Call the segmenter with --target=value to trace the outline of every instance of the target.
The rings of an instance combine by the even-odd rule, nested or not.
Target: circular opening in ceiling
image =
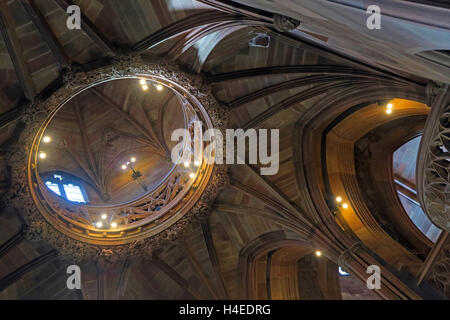
[[[154,81],[139,79],[120,79],[101,83],[77,94],[58,109],[46,126],[39,148],[38,173],[43,183],[52,191],[52,195],[60,200],[82,205],[95,206],[116,205],[135,200],[156,188],[169,177],[174,165],[170,159],[170,151],[175,143],[170,140],[171,131],[180,128],[186,128],[186,112],[178,94],[170,88]]]

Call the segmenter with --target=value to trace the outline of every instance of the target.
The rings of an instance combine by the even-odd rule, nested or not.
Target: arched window
[[[67,200],[72,202],[85,204],[87,201],[87,197],[84,189],[81,184],[77,179],[64,174],[57,173],[47,175],[45,179],[45,183],[48,188],[59,196]]]

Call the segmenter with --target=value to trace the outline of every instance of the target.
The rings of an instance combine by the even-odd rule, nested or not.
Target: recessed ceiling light
[[[158,91],[162,91],[163,89],[163,85],[159,84],[156,86],[156,88]]]
[[[141,85],[145,85],[146,84],[146,80],[145,79],[141,79],[140,82]]]
[[[337,198],[336,196],[336,202],[338,203],[342,202],[342,197],[338,196]]]
[[[149,90],[148,89],[148,85],[144,84],[143,86],[142,84],[142,89],[145,91]]]
[[[121,166],[122,170],[126,170],[127,166],[125,164]]]
[[[201,163],[199,162],[201,161],[196,160],[195,162],[194,160],[194,165],[198,167],[198,165],[199,167]]]
[[[187,160],[186,162],[185,160],[184,165],[186,168],[189,167],[190,164]]]
[[[41,159],[45,159],[47,157],[46,153],[42,152],[39,154],[39,156]]]
[[[132,162],[136,162],[136,158],[134,157],[133,157],[129,160]]]
[[[392,109],[393,108],[393,104],[391,103],[390,102],[387,106],[388,109]]]
[[[315,253],[316,256],[318,257],[322,256],[322,252],[320,250],[316,250]]]
[[[102,214],[101,217],[104,221],[105,220],[107,219],[107,214]]]
[[[51,140],[52,139],[48,136],[46,136],[43,138],[43,142],[45,143],[49,143]]]
[[[393,113],[392,112],[392,109],[386,109],[386,113],[389,114]]]
[[[195,175],[192,171],[189,175],[190,178],[195,178]]]
[[[341,206],[345,209],[349,208],[348,207],[348,204],[346,203],[345,203]]]
[[[103,223],[100,221],[99,220],[96,224],[96,227],[99,228],[103,227]]]
[[[117,224],[118,223],[114,222],[112,223],[111,224],[112,229],[113,228],[117,228]]]

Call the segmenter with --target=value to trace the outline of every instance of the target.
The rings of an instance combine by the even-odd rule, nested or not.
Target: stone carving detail
[[[445,86],[441,84],[436,83],[431,81],[432,82],[427,83],[427,84],[425,88],[426,99],[425,103],[429,106],[432,106],[434,103],[437,96],[439,95],[440,91],[445,89]]]
[[[274,17],[274,25],[275,29],[281,32],[285,32],[293,30],[300,26],[301,22],[292,18],[283,15],[275,14]]]
[[[427,276],[427,279],[433,282],[435,286],[449,298],[450,298],[450,240],[447,241],[441,253],[437,258]]]
[[[353,258],[353,254],[357,254],[361,252],[363,250],[363,246],[361,242],[355,242],[354,244],[339,255],[338,262],[339,266],[343,268],[348,268],[349,264],[349,263]]]
[[[450,231],[450,104],[447,104],[441,111],[432,129],[431,138],[426,148],[426,154],[424,159],[422,192],[423,193],[422,202],[426,213],[435,224],[448,232]]]
[[[153,250],[168,241],[173,241],[183,236],[195,219],[205,219],[210,210],[210,206],[220,190],[228,183],[227,167],[223,165],[215,165],[205,164],[201,171],[202,178],[195,187],[181,183],[182,175],[174,175],[153,195],[153,199],[139,208],[151,215],[157,211],[158,206],[165,205],[177,197],[176,210],[171,211],[170,219],[152,220],[145,224],[145,217],[133,219],[136,214],[136,208],[124,215],[128,223],[141,222],[129,233],[120,233],[115,235],[117,241],[109,243],[106,230],[103,234],[97,230],[93,230],[89,215],[81,209],[70,212],[66,207],[52,203],[52,199],[42,193],[33,158],[37,151],[37,138],[42,131],[42,126],[61,105],[81,91],[105,81],[124,78],[149,77],[164,82],[191,102],[192,107],[197,114],[202,114],[211,127],[224,130],[228,122],[228,112],[218,104],[207,85],[200,76],[191,76],[181,71],[177,65],[160,60],[144,60],[138,55],[120,56],[110,65],[86,72],[67,72],[64,76],[64,85],[44,101],[40,100],[26,107],[21,118],[27,125],[18,144],[20,148],[10,154],[9,162],[12,166],[13,186],[7,194],[2,197],[2,204],[19,208],[25,217],[27,224],[27,237],[32,240],[36,239],[43,240],[58,250],[62,256],[72,261],[88,259],[97,261],[104,266],[130,256],[139,256],[150,257]],[[179,199],[180,193],[187,194]]]

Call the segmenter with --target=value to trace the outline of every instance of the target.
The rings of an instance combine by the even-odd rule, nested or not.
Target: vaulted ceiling
[[[6,191],[15,183],[8,178],[8,160],[23,129],[22,111],[27,101],[47,99],[62,82],[67,71],[93,70],[126,53],[161,57],[205,78],[218,101],[230,109],[230,128],[272,128],[280,130],[280,170],[273,176],[260,176],[258,166],[234,165],[229,166],[230,183],[216,199],[207,220],[196,222],[184,239],[166,245],[154,252],[150,260],[126,259],[106,270],[90,261],[82,263],[83,291],[66,289],[67,264],[47,243],[24,240],[22,213],[6,205],[0,215],[0,265],[0,299],[7,299],[336,299],[420,299],[447,295],[427,277],[435,259],[447,240],[442,234],[437,247],[411,226],[412,237],[400,226],[408,217],[397,197],[383,199],[371,208],[370,195],[364,194],[364,183],[372,177],[355,174],[356,154],[369,145],[378,146],[380,130],[391,131],[392,144],[401,145],[410,134],[407,130],[421,131],[427,114],[425,85],[431,80],[448,81],[448,73],[426,62],[400,54],[404,45],[393,46],[394,34],[376,43],[376,50],[372,49],[368,36],[354,37],[356,31],[344,29],[345,17],[330,13],[331,6],[319,17],[317,1],[285,1],[282,8],[267,1],[145,0],[8,0],[0,3],[0,144],[2,163],[1,189]],[[43,172],[63,169],[85,179],[101,164],[115,171],[124,160],[120,155],[135,152],[140,159],[146,157],[141,169],[156,182],[169,169],[165,156],[171,145],[168,133],[182,123],[178,99],[170,90],[143,92],[136,79],[111,81],[90,89],[71,100],[57,113],[47,130],[53,141],[64,141],[75,156],[55,146],[48,150],[49,160],[39,169]],[[366,288],[364,277],[365,267],[369,262],[382,264],[388,274],[386,291],[374,293]],[[65,8],[71,4],[80,5],[83,14],[81,30],[67,30]],[[347,193],[355,213],[340,213],[330,202],[331,190]],[[114,201],[123,201],[138,190],[127,189],[119,173],[109,186]],[[364,253],[348,265],[351,276],[340,279],[338,268],[358,242],[364,245]],[[274,11],[305,22],[294,30],[282,32],[274,24]],[[390,119],[381,106],[383,101],[394,98],[408,99],[403,102]],[[366,167],[377,173],[377,160],[387,168],[387,153],[364,157]],[[391,170],[385,169],[376,187],[395,186]],[[391,221],[379,213],[387,208],[398,213]],[[109,131],[116,138],[106,144],[102,141]],[[399,256],[393,256],[391,248],[382,248],[381,243],[393,245]],[[421,281],[403,282],[405,273]],[[110,148],[109,159],[103,159],[101,149]],[[383,126],[396,119],[392,129]],[[319,259],[314,253],[317,249],[324,253]],[[408,122],[407,129],[401,130],[403,121]],[[386,24],[393,29],[394,19]]]

